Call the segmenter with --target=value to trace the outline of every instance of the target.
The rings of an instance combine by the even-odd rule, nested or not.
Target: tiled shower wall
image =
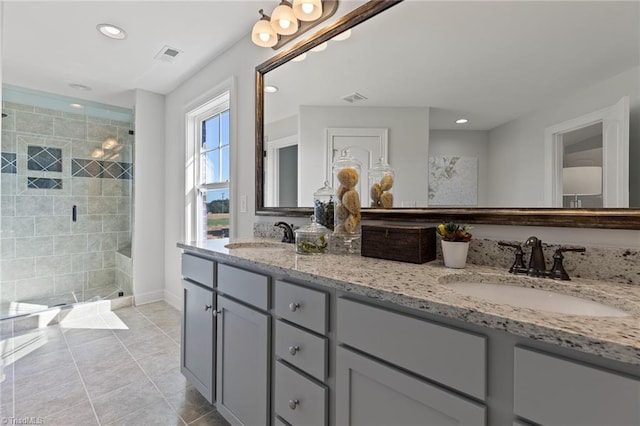
[[[3,101],[2,138],[1,212],[2,216],[0,282],[0,308],[4,313],[9,302],[14,301],[54,304],[74,302],[72,291],[80,301],[96,296],[104,297],[115,290],[116,251],[131,245],[131,219],[132,150],[134,140],[132,123],[104,119]],[[73,206],[76,206],[77,221],[72,220]]]

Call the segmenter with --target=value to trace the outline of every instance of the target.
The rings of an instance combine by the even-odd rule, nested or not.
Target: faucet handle
[[[555,252],[553,256],[553,264],[552,268],[548,271],[548,276],[553,279],[570,280],[570,278],[568,274],[564,268],[563,263],[564,256],[561,254],[564,252],[585,252],[587,248],[581,247],[559,247]]]
[[[522,248],[520,244],[506,242],[504,241],[499,241],[497,245],[505,247],[510,247],[515,249],[515,259],[513,264],[508,271],[511,273],[526,273],[528,269],[526,267],[523,258],[524,254]]]

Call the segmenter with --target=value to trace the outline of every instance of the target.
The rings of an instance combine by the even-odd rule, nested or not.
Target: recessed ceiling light
[[[113,39],[120,40],[125,39],[127,35],[124,30],[114,25],[110,24],[99,24],[95,27],[99,32],[105,36]]]
[[[267,93],[275,93],[279,90],[278,87],[270,85],[268,85],[264,87],[264,91]]]
[[[88,86],[80,84],[74,83],[70,83],[69,86],[74,89],[82,91],[88,91],[92,90],[92,88]]]
[[[460,118],[455,121],[456,124],[466,124],[470,121],[469,120],[464,118]]]
[[[70,106],[74,108],[80,109],[84,108],[84,106],[78,103],[71,103]]]

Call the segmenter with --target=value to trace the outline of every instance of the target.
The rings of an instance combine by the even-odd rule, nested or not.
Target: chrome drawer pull
[[[288,305],[291,312],[294,312],[300,308],[300,304],[298,303],[292,303]]]
[[[299,400],[295,399],[296,400],[289,400],[289,408],[294,411],[299,404]]]
[[[293,356],[294,356],[300,351],[300,347],[296,345],[294,346],[289,346],[289,353]]]
[[[210,309],[212,309],[212,305],[205,305],[205,306],[204,310],[207,311]]]

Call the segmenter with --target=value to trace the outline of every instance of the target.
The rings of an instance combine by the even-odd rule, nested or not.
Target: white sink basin
[[[631,315],[617,308],[593,301],[546,290],[537,289],[500,284],[496,284],[477,282],[446,283],[445,286],[459,293],[485,300],[492,303],[502,304],[548,312],[585,316],[606,317],[626,317]]]
[[[227,243],[224,247],[228,249],[258,249],[262,248],[277,249],[285,249],[289,248],[293,249],[294,245],[280,242],[262,241],[249,241],[245,242],[241,242]]]

